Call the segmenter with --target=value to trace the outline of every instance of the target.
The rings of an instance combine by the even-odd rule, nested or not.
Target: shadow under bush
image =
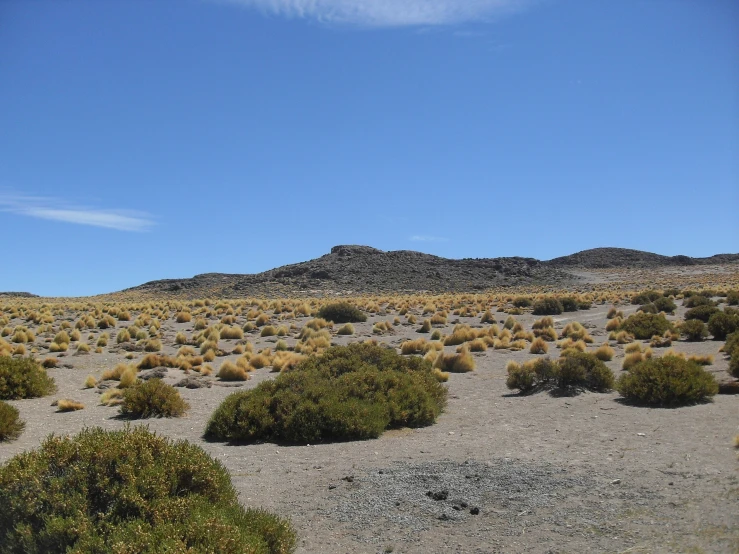
[[[622,375],[616,383],[617,390],[627,401],[639,404],[658,406],[676,406],[704,401],[718,392],[718,386],[712,374],[708,372],[695,362],[675,356],[666,356],[647,359],[634,365],[629,372]]]
[[[261,383],[254,389],[236,393],[226,398],[213,414],[206,428],[205,437],[216,440],[288,442],[301,444],[330,440],[375,439],[388,427],[418,427],[432,424],[445,406],[447,392],[432,372],[431,363],[419,357],[402,357],[393,350],[370,344],[352,344],[345,347],[331,347],[320,357],[313,356],[300,363],[295,370],[281,373],[275,380]]]
[[[185,441],[174,442],[140,427],[118,431],[88,429],[73,437],[49,436],[37,450],[17,455],[0,468],[0,533],[4,552],[10,554],[130,552],[255,553],[283,554],[295,550],[295,535],[288,521],[263,511],[241,508],[226,468],[198,447]]]
[[[10,400],[41,397],[51,394],[57,390],[53,379],[47,375],[46,371],[34,360],[30,358],[13,358],[6,356],[0,356],[0,400]]]

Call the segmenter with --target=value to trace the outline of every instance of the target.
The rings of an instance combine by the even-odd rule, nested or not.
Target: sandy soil
[[[713,402],[674,409],[639,408],[619,403],[617,393],[556,397],[544,393],[523,397],[512,395],[505,385],[505,362],[533,357],[526,351],[489,350],[476,355],[477,369],[473,373],[450,375],[448,407],[433,427],[389,431],[377,440],[287,447],[272,444],[240,445],[204,442],[201,437],[207,419],[222,399],[235,390],[243,390],[273,376],[267,368],[255,371],[253,378],[238,389],[220,386],[214,378],[212,388],[179,389],[192,408],[185,418],[144,421],[156,432],[197,443],[227,466],[246,506],[261,506],[291,518],[299,534],[299,552],[739,552],[739,484],[734,436],[739,432],[739,396],[716,396]],[[116,429],[128,424],[117,417],[117,409],[99,406],[99,391],[81,388],[87,374],[97,375],[124,359],[124,351],[66,356],[61,361],[72,366],[49,370],[60,388],[53,397],[13,402],[26,422],[26,430],[17,441],[0,444],[0,461],[38,445],[49,433],[72,434],[89,425]],[[556,318],[558,330],[573,318],[587,325],[597,344],[605,341],[606,306]],[[676,351],[716,355],[716,363],[708,368],[722,380],[728,380],[727,363],[718,352],[722,342],[674,343]],[[417,338],[416,325],[395,327],[395,333],[376,338],[395,345],[408,338]],[[356,325],[356,336],[335,338],[340,343],[368,338],[373,321],[392,319],[392,313]],[[83,401],[85,410],[59,414],[51,403],[60,397]],[[164,324],[165,344],[172,345],[175,332],[193,327],[168,321]],[[608,365],[619,375],[624,348],[614,345],[618,354]],[[529,330],[535,316],[523,315],[515,317]],[[247,336],[259,349],[274,340]],[[168,381],[174,383],[184,375],[178,370],[169,370]],[[435,500],[426,493],[448,492],[447,499]],[[479,326],[479,318],[460,318],[461,322]],[[450,333],[456,319],[452,315],[444,332]],[[220,341],[229,351],[237,341]],[[627,316],[636,307],[624,306]],[[549,355],[558,355],[552,344]]]

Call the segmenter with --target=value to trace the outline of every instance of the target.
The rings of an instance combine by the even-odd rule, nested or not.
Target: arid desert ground
[[[320,307],[335,298],[236,298],[183,299],[157,294],[79,299],[0,298],[0,321],[7,355],[32,356],[45,363],[59,390],[48,397],[10,401],[27,425],[18,440],[0,443],[0,462],[37,446],[50,434],[73,434],[92,425],[108,429],[144,424],[157,433],[194,442],[226,465],[244,505],[262,507],[291,519],[298,535],[298,552],[472,552],[696,552],[739,552],[739,485],[735,439],[739,432],[739,395],[717,394],[710,401],[671,408],[639,406],[623,402],[618,392],[557,394],[545,391],[524,395],[506,387],[507,364],[541,357],[558,358],[565,326],[579,321],[590,340],[581,345],[590,352],[607,342],[615,353],[607,365],[619,377],[627,348],[647,350],[650,339],[620,344],[606,328],[616,310],[626,318],[641,307],[630,300],[641,290],[675,288],[676,311],[666,319],[677,324],[685,317],[683,290],[712,290],[709,296],[723,310],[727,291],[739,289],[739,267],[731,264],[710,267],[588,271],[588,285],[561,290],[513,287],[475,294],[427,294],[359,296],[345,298],[368,315],[366,323],[354,323],[352,334],[339,334],[340,324],[313,323],[316,332],[304,333]],[[390,430],[373,440],[294,445],[268,443],[240,444],[204,440],[204,428],[215,408],[231,393],[252,388],[290,368],[302,356],[319,353],[331,344],[373,341],[399,349],[406,341],[425,339],[431,357],[469,347],[469,343],[443,345],[445,339],[466,326],[485,341],[471,352],[475,370],[447,375],[448,404],[434,425]],[[120,371],[109,380],[103,374],[121,364],[138,365],[148,355],[154,367],[136,370],[140,380],[153,372],[177,388],[191,408],[182,418],[121,419],[114,397],[110,405],[100,404],[104,393],[119,386]],[[547,342],[547,354],[530,354],[533,323],[542,318],[518,300],[546,296],[574,297],[582,308],[552,316],[556,338]],[[733,382],[719,340],[687,341],[677,335],[668,345],[652,346],[650,355],[661,356],[668,351],[713,358],[707,368],[721,384]],[[221,380],[217,374],[226,361],[244,369],[246,381]],[[61,413],[53,403],[62,398],[83,403],[83,409]],[[12,342],[18,326],[32,331],[32,341]],[[420,332],[423,322],[434,318],[429,332]]]

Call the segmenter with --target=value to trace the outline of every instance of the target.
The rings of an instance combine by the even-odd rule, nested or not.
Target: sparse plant
[[[621,376],[617,382],[617,391],[628,400],[638,403],[659,406],[669,406],[687,404],[703,401],[718,393],[718,386],[713,376],[696,363],[676,356],[664,356],[647,359],[633,366],[628,373]]]
[[[430,364],[417,357],[404,358],[392,350],[369,344],[353,344],[346,347],[331,347],[321,357],[309,357],[291,371],[281,373],[275,380],[262,382],[256,388],[231,395],[217,409],[207,426],[206,436],[222,440],[264,440],[303,443],[324,440],[363,439],[377,437],[387,426],[403,426],[416,427],[433,423],[445,404],[446,392],[432,373]]]
[[[20,418],[19,411],[13,406],[3,401],[0,401],[0,442],[3,442],[13,440],[19,437],[25,427],[25,423]]]
[[[57,401],[57,410],[60,412],[65,412],[76,411],[84,409],[85,405],[75,400],[67,399],[61,399]]]
[[[661,314],[650,314],[641,312],[632,315],[621,324],[620,329],[632,335],[637,339],[642,340],[648,340],[655,335],[662,335],[667,331],[673,330],[673,325]]]
[[[176,442],[148,431],[145,427],[128,428],[118,431],[106,431],[100,428],[87,429],[73,437],[50,435],[39,449],[17,455],[0,468],[0,502],[4,507],[0,522],[0,534],[3,538],[3,551],[9,553],[32,552],[195,552],[289,554],[296,546],[295,534],[289,522],[262,510],[244,509],[240,504],[226,468],[200,448],[185,441]]]
[[[46,371],[35,361],[29,358],[12,358],[5,356],[0,356],[0,400],[10,400],[41,397],[51,394],[57,390],[53,379],[47,375]]]
[[[331,321],[337,324],[348,323],[359,323],[367,321],[367,316],[355,306],[347,302],[338,302],[322,306],[318,312],[318,317]]]
[[[558,315],[562,313],[564,309],[562,303],[556,298],[552,297],[548,297],[536,301],[534,304],[532,313],[535,315]]]
[[[168,417],[180,417],[189,409],[189,405],[183,400],[175,388],[165,383],[161,379],[151,378],[126,389],[123,393],[123,401],[120,406],[120,412],[124,417],[135,418]]]

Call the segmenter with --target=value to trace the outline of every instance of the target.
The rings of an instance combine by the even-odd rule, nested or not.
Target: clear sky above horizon
[[[0,288],[52,296],[79,296],[115,291],[151,280],[211,272],[252,273],[321,256],[338,244],[363,244],[386,250],[412,249],[452,258],[522,256],[547,259],[602,245],[695,256],[739,252],[739,3],[733,0],[284,0],[36,0],[3,0],[0,7],[0,232],[4,238]]]

